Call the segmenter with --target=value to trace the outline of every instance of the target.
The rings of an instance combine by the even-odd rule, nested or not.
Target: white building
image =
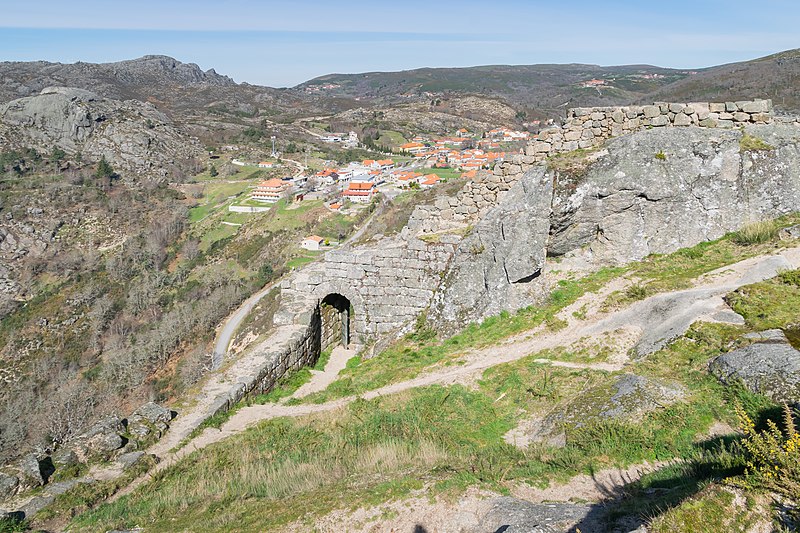
[[[312,251],[320,251],[321,247],[324,242],[324,238],[314,235],[312,235],[307,237],[301,241],[300,247]]]

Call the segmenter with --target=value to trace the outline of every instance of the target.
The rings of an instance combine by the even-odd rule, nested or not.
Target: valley
[[[162,55],[112,63],[0,62],[0,465],[0,531],[541,531],[790,531],[799,521],[796,407],[800,401],[800,288],[800,108],[793,98],[796,50],[747,62],[693,70],[646,66],[532,65],[326,75],[285,90],[256,86]]]

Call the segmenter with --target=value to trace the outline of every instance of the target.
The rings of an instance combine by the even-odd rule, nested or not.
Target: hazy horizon
[[[794,29],[800,21],[800,6],[784,0],[766,0],[757,9],[741,1],[674,2],[666,9],[625,1],[608,1],[601,5],[583,0],[571,2],[569,7],[513,0],[493,8],[479,1],[441,2],[434,6],[415,0],[398,5],[369,3],[359,0],[344,6],[313,0],[300,2],[270,1],[253,5],[245,0],[221,2],[177,0],[162,5],[154,0],[145,0],[134,5],[109,5],[98,0],[83,0],[67,4],[46,0],[34,4],[4,6],[4,19],[0,24],[1,61],[112,62],[153,54],[171,56],[232,77],[235,81],[285,88],[326,74],[408,70],[427,67],[463,67],[485,65],[526,65],[544,63],[579,63],[605,65],[646,64],[669,68],[694,69],[751,59],[800,46]]]

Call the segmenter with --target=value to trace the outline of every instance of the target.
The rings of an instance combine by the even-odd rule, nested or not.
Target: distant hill
[[[703,70],[694,75],[665,86],[649,95],[649,100],[672,101],[724,101],[748,99],[756,97],[772,98],[778,110],[789,112],[800,112],[800,49],[795,49],[753,60],[723,65]]]
[[[179,117],[196,113],[205,109],[236,116],[277,115],[311,107],[302,94],[287,90],[237,83],[229,77],[218,74],[212,69],[205,71],[195,64],[181,62],[166,56],[151,55],[132,60],[98,64],[81,62],[70,64],[43,62],[0,62],[0,103],[26,96],[36,95],[44,88],[52,86],[66,86],[90,90],[104,97],[121,100],[132,99],[151,102],[164,111]]]
[[[800,50],[791,50],[748,61],[694,70],[669,69],[647,65],[612,66],[608,67],[581,64],[514,66],[486,66],[462,68],[427,68],[397,72],[373,72],[357,74],[333,74],[320,77],[298,85],[295,89],[303,93],[375,100],[386,103],[438,93],[463,93],[499,97],[515,107],[552,112],[568,107],[614,105],[658,101],[737,100],[761,97],[772,98],[778,109],[790,112],[800,111]]]
[[[664,86],[689,77],[689,71],[668,69],[647,65],[604,67],[594,65],[572,64],[562,65],[547,64],[526,66],[486,66],[462,68],[428,68],[397,72],[375,72],[359,74],[334,74],[320,77],[299,85],[296,89],[306,92],[390,101],[432,93],[468,93],[502,98],[514,106],[550,110],[579,106],[616,105],[634,101]]]

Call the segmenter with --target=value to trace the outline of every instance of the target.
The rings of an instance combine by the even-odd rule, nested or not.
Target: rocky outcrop
[[[201,147],[198,141],[183,134],[175,127],[167,116],[160,112],[151,104],[130,100],[125,102],[102,98],[89,91],[74,88],[50,87],[43,90],[39,95],[17,99],[0,107],[0,147],[5,150],[20,148],[33,148],[48,154],[58,147],[69,155],[90,162],[98,161],[104,156],[126,181],[133,182],[142,177],[153,179],[178,179],[174,174],[188,167],[190,162],[201,155]]]
[[[782,330],[770,330],[745,337],[756,341],[751,344],[718,357],[710,363],[709,369],[720,381],[726,384],[741,382],[752,391],[766,396],[777,402],[800,403],[800,351],[792,347]]]
[[[565,445],[568,432],[577,428],[607,420],[617,420],[631,422],[638,420],[644,415],[680,401],[685,395],[685,390],[677,385],[658,381],[634,374],[625,374],[610,383],[597,386],[582,393],[532,426],[531,440],[548,442],[553,445]]]
[[[596,512],[594,506],[586,504],[560,503],[534,503],[511,497],[501,497],[491,500],[489,509],[481,519],[477,527],[471,530],[475,533],[492,532],[521,533],[558,533],[566,531],[573,531],[576,525],[580,525],[583,531],[589,531],[584,524],[591,515]]]
[[[25,515],[29,516],[50,503],[54,496],[72,488],[77,484],[93,482],[90,478],[73,478],[60,483],[48,483],[50,475],[77,465],[103,461],[116,460],[123,469],[137,467],[144,461],[153,461],[153,457],[138,449],[146,447],[162,436],[177,413],[155,403],[151,402],[140,407],[126,419],[113,415],[102,418],[80,435],[48,454],[35,455],[29,454],[0,470],[0,501],[7,501],[19,494],[44,486],[44,496],[28,500],[24,509]]]
[[[640,259],[652,253],[667,253],[708,240],[716,239],[750,221],[775,217],[800,209],[800,151],[796,142],[797,127],[780,124],[748,127],[747,132],[769,143],[775,149],[755,152],[742,151],[740,146],[741,132],[692,128],[644,131],[614,140],[607,145],[608,154],[593,165],[577,184],[567,188],[558,188],[553,200],[553,218],[548,253],[559,256],[585,246],[596,262],[621,264]]]
[[[656,253],[668,253],[722,236],[754,220],[769,219],[800,210],[800,147],[797,143],[799,130],[796,124],[776,123],[746,126],[745,131],[693,127],[644,130],[607,141],[602,150],[589,154],[591,160],[583,172],[576,174],[534,165],[529,156],[520,156],[497,167],[491,175],[484,175],[460,192],[458,197],[471,205],[498,186],[492,180],[499,177],[509,190],[496,195],[496,204],[485,202],[471,211],[448,205],[439,218],[436,213],[428,213],[431,219],[454,217],[462,224],[472,221],[475,229],[459,246],[460,257],[454,260],[437,295],[432,314],[444,330],[463,327],[463,319],[474,320],[537,303],[548,288],[542,275],[522,289],[516,276],[489,275],[500,265],[515,264],[511,272],[537,273],[543,256],[569,256],[586,265],[622,265]],[[496,246],[505,241],[502,232],[510,226],[517,232],[514,237],[526,246]],[[744,134],[762,141],[764,150],[750,151],[740,145]],[[546,239],[530,237],[546,228],[550,236]],[[530,209],[522,205],[536,198]],[[538,181],[529,178],[534,174],[541,177]],[[535,244],[536,250],[526,249]]]
[[[434,301],[431,317],[445,323],[460,324],[477,320],[488,314],[496,314],[507,308],[523,307],[529,301],[540,294],[530,294],[531,286],[535,290],[542,286],[529,284],[539,276],[544,265],[546,246],[550,224],[550,206],[552,195],[552,175],[541,166],[526,173],[508,193],[506,200],[480,220],[469,235],[460,242],[447,275]]]

